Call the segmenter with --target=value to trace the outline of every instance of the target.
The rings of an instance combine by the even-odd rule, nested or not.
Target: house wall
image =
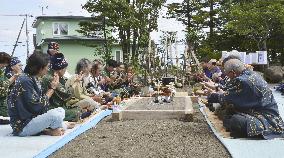
[[[60,47],[59,51],[64,54],[69,64],[68,68],[67,68],[69,73],[74,74],[75,70],[76,64],[80,59],[85,58],[86,58],[92,61],[93,60],[98,58],[102,58],[99,56],[95,56],[95,51],[97,51],[96,48],[85,46],[86,43],[95,44],[103,46],[103,45],[102,41],[97,41],[93,40],[91,41],[79,40],[75,40],[71,39],[69,40],[56,40],[56,42],[58,42]],[[64,23],[68,24],[68,36],[81,36],[83,35],[75,31],[80,29],[79,22],[81,21],[78,19],[44,19],[44,21],[42,21],[37,25],[36,32],[36,45],[41,46],[41,50],[45,53],[47,52],[47,43],[42,41],[47,38],[55,38],[59,36],[61,35],[53,35],[53,23]],[[123,62],[122,51],[121,46],[115,45],[113,46],[112,47],[112,55],[114,60],[118,60],[117,57],[118,57],[116,52],[120,50],[120,57],[119,61]],[[109,26],[107,29],[111,29]],[[110,34],[106,35],[110,37]],[[84,45],[83,41],[86,42]]]
[[[68,36],[81,36],[83,35],[79,33],[75,30],[79,30],[80,29],[79,22],[81,21],[77,20],[66,20],[62,19],[58,20],[54,20],[50,19],[52,20],[46,20],[41,22],[36,29],[37,35],[37,44],[38,44],[43,40],[41,39],[50,38],[61,36],[59,35],[53,35],[53,23],[64,23],[68,24]]]
[[[77,41],[61,41],[63,42],[58,42],[60,46],[59,52],[63,53],[69,64],[67,69],[69,73],[74,74],[75,72],[75,68],[78,61],[83,58],[86,58],[92,61],[95,59],[101,59],[101,57],[99,56],[95,56],[95,51],[97,51],[95,48],[84,45],[81,42]],[[122,52],[120,46],[116,46],[118,45],[112,47],[112,55],[114,60],[116,60],[115,55],[116,51],[120,51],[121,53],[121,60],[119,61],[122,61]],[[47,44],[45,43],[42,47],[42,51],[45,52],[47,52]]]

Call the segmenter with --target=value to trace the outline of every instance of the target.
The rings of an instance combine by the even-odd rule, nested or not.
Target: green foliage
[[[111,36],[112,30],[107,28],[106,27],[105,22],[106,22],[104,17],[95,17],[97,18],[93,18],[93,20],[89,21],[83,21],[79,23],[80,26],[80,30],[76,30],[80,33],[88,37],[97,38],[98,38],[99,43],[97,42],[92,43],[88,42],[84,42],[83,44],[90,47],[94,47],[95,49],[94,56],[101,56],[102,58],[105,62],[110,59],[112,59],[112,48],[115,42],[118,42]],[[100,34],[97,33],[99,32]]]
[[[168,11],[167,18],[175,18],[186,26],[186,33],[187,43],[192,45],[196,53],[199,58],[206,56],[209,58],[217,58],[221,56],[221,51],[226,50],[226,51],[235,50],[249,52],[254,52],[258,50],[267,50],[269,55],[270,62],[284,64],[284,48],[283,44],[284,36],[283,30],[284,10],[284,0],[202,0],[198,1],[190,0],[184,0],[180,3],[173,3],[168,5]]]
[[[129,62],[136,65],[138,61],[138,51],[142,48],[148,47],[147,46],[149,39],[150,32],[157,29],[157,19],[159,16],[159,11],[165,2],[165,0],[117,0],[88,0],[88,2],[82,7],[90,13],[107,18],[106,23],[107,26],[113,28],[112,32],[117,32],[118,34],[119,44],[121,45],[123,52],[124,62],[129,63]],[[82,31],[89,25],[82,25]],[[91,28],[87,31],[93,31]]]
[[[240,35],[244,35],[256,41],[260,50],[267,50],[266,41],[270,38],[275,25],[280,24],[278,23],[283,23],[284,17],[284,6],[282,0],[275,0],[271,1],[263,0],[255,0],[251,1],[241,2],[233,4],[231,7],[229,14],[230,21],[226,25],[227,28],[236,31]],[[283,30],[283,26],[282,27]]]

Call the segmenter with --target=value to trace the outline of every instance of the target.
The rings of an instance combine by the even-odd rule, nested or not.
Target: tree
[[[117,41],[111,36],[112,30],[113,29],[106,28],[106,24],[105,26],[106,21],[105,17],[93,17],[91,21],[83,21],[79,23],[81,29],[76,31],[88,37],[93,37],[100,38],[103,40],[103,44],[104,46],[102,48],[101,44],[94,43],[82,43],[90,47],[94,47],[96,50],[94,55],[96,56],[98,55],[102,57],[104,61],[110,60],[112,57],[112,48],[113,44]]]
[[[105,21],[107,26],[113,28],[113,31],[118,33],[119,43],[122,47],[124,62],[129,63],[131,59],[133,64],[137,64],[138,58],[137,59],[139,49],[147,46],[149,39],[150,32],[157,29],[157,20],[161,7],[165,2],[165,0],[90,0],[82,7],[89,12],[99,16],[105,17],[109,20]],[[86,25],[82,25],[82,28],[86,27]],[[95,28],[92,28],[90,31]]]
[[[216,51],[214,46],[215,38],[217,34],[217,28],[221,28],[221,23],[217,17],[219,11],[220,5],[220,0],[202,0],[198,1],[194,0],[185,0],[181,3],[173,3],[168,5],[168,18],[175,18],[183,23],[186,27],[186,39],[187,43],[190,52],[195,51],[198,56],[203,56],[203,54],[200,54],[200,50],[203,53],[206,49],[206,53],[212,53],[212,56]],[[209,28],[209,33],[205,32],[205,28]]]
[[[200,32],[202,31],[203,25],[205,21],[205,11],[200,10],[203,8],[204,3],[203,1],[187,0],[182,1],[184,2],[178,3],[172,3],[167,6],[168,10],[167,14],[167,18],[176,18],[177,20],[182,22],[186,27],[186,39],[188,47],[193,50],[195,46],[198,42]]]
[[[229,23],[225,26],[229,29],[233,30],[239,34],[247,36],[256,42],[259,50],[267,50],[267,41],[271,36],[273,30],[275,29],[274,26],[280,23],[283,23],[284,17],[284,5],[282,0],[266,1],[268,0],[249,0],[247,1],[233,2],[230,9],[229,16]]]

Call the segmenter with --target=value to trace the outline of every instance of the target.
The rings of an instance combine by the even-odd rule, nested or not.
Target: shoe
[[[10,124],[10,121],[6,119],[0,119],[0,125],[5,125]]]
[[[82,118],[80,119],[83,119],[88,117],[93,113],[91,111],[87,111],[87,112],[82,113],[80,117]]]

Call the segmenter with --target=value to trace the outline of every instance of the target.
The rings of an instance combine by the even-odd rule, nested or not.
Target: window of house
[[[56,35],[68,35],[68,24],[66,23],[53,23],[53,34]]]
[[[121,60],[121,51],[116,51],[115,58],[116,56],[116,61],[119,62],[121,62],[120,58]]]

